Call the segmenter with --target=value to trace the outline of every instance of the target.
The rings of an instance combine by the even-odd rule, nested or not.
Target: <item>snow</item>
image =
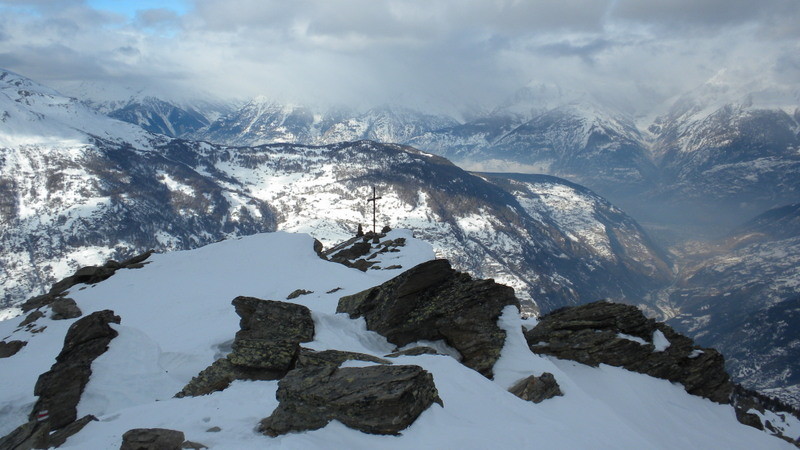
[[[230,300],[241,294],[282,301],[292,291],[299,288],[315,291],[292,301],[310,307],[316,328],[314,341],[304,345],[318,350],[332,348],[383,356],[395,348],[381,336],[366,329],[363,319],[353,320],[334,311],[339,298],[385,281],[403,270],[370,270],[365,273],[317,258],[311,236],[278,232],[216,243],[196,250],[153,255],[144,268],[123,270],[100,284],[70,292],[84,313],[110,308],[122,318],[108,351],[93,362],[93,374],[78,407],[79,415],[94,413],[99,419],[68,440],[62,448],[89,449],[118,448],[123,432],[136,427],[164,427],[183,431],[188,439],[215,449],[269,448],[462,448],[792,448],[789,444],[737,423],[732,408],[687,394],[680,385],[604,365],[597,368],[535,355],[529,351],[521,330],[535,320],[522,320],[514,307],[506,307],[498,322],[508,336],[495,370],[495,379],[491,381],[446,355],[401,356],[392,361],[396,364],[417,364],[432,373],[444,406],[433,405],[399,436],[367,435],[334,422],[319,430],[270,438],[256,433],[256,424],[275,409],[277,381],[236,381],[227,390],[196,398],[171,398],[193,376],[227,351],[239,324]],[[32,394],[38,374],[48,370],[61,347],[66,330],[74,320],[38,319],[47,329],[37,335],[17,328],[20,318],[0,322],[0,337],[29,341],[17,355],[3,360],[0,375],[0,436],[24,422],[35,399]],[[518,379],[547,371],[554,374],[565,395],[536,404],[520,400],[505,390]],[[434,257],[433,248],[399,229],[388,238],[406,237],[407,243],[401,252],[388,254],[407,268]],[[323,294],[338,287],[343,289],[333,294]],[[350,361],[346,366],[364,365]],[[220,432],[206,431],[219,426]]]
[[[671,344],[661,330],[655,330],[652,337],[653,344],[655,347],[654,352],[662,352],[666,350]]]
[[[617,333],[617,337],[631,341],[635,342],[641,345],[647,345],[648,343],[643,339],[639,337],[622,333]]]

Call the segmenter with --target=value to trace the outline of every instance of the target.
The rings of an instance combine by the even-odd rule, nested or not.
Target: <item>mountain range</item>
[[[695,102],[681,101],[645,131],[632,119],[580,97],[531,109],[518,101],[464,122],[396,107],[376,108],[365,113],[342,110],[321,114],[305,107],[281,105],[259,98],[240,109],[211,108],[207,111],[153,98],[104,105],[71,98],[8,71],[0,74],[0,201],[2,294],[4,305],[16,304],[83,266],[102,264],[107,258],[120,260],[151,248],[161,251],[187,249],[258,232],[281,230],[310,233],[328,247],[352,236],[360,224],[369,230],[373,212],[366,200],[376,187],[378,227],[407,228],[431,243],[437,255],[449,258],[455,267],[514,287],[526,313],[533,314],[604,298],[636,304],[704,343],[722,348],[736,380],[796,404],[796,358],[788,357],[796,346],[792,328],[774,317],[792,317],[792,293],[797,293],[790,258],[781,257],[780,251],[791,253],[797,233],[773,212],[740,229],[749,214],[798,201],[798,111],[754,101],[720,106],[699,93]],[[485,160],[483,168],[531,168],[568,177],[465,171],[433,152]],[[684,240],[686,234],[719,236],[717,243],[660,249]],[[746,227],[784,229],[789,237],[753,231]],[[738,328],[767,330],[735,339]],[[643,218],[644,227],[625,212]],[[705,214],[720,204],[722,213]],[[761,233],[758,241],[741,237]],[[385,142],[413,142],[416,147]]]

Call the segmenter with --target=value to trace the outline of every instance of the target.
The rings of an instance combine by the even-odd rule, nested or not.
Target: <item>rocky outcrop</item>
[[[224,358],[219,359],[192,379],[175,397],[179,397],[204,395],[227,388],[231,382],[238,379],[253,380],[273,380],[282,378],[289,370],[295,367],[300,351],[300,343],[314,340],[314,325],[309,308],[296,304],[241,296],[235,298],[232,302],[240,318],[240,329],[236,334],[232,347],[232,352]]]
[[[357,236],[334,247],[324,252],[323,256],[334,262],[363,271],[370,269],[378,269],[377,263],[373,260],[383,253],[401,251],[397,248],[405,245],[405,238],[389,239],[381,241],[391,229],[379,234],[371,232]],[[401,268],[398,266],[391,269]]]
[[[66,294],[67,290],[78,284],[94,284],[109,278],[115,274],[118,269],[133,269],[143,267],[146,259],[150,257],[155,251],[150,250],[141,254],[120,262],[112,260],[107,261],[103,266],[89,266],[78,269],[74,274],[55,283],[51,288],[48,293],[31,298],[20,305],[23,311],[26,312],[45,306],[50,305],[57,301],[60,301]]]
[[[281,403],[271,416],[261,421],[259,429],[264,434],[275,436],[295,431],[313,430],[324,427],[332,420],[337,420],[349,427],[371,434],[397,434],[415,421],[418,416],[435,402],[442,404],[430,373],[417,366],[399,366],[381,365],[359,368],[340,368],[324,365],[293,370],[280,381],[276,396]]]
[[[12,356],[19,352],[28,342],[17,340],[13,340],[8,342],[4,341],[0,341],[0,358],[7,358]]]
[[[534,403],[539,403],[547,399],[563,395],[557,382],[552,373],[545,372],[539,377],[532,375],[517,382],[509,390],[509,392],[524,400],[530,401]]]
[[[131,429],[123,434],[120,450],[180,450],[185,440],[184,433],[180,431],[158,428],[140,428],[138,429]]]
[[[340,299],[336,312],[347,312],[351,318],[364,317],[368,328],[384,336],[392,343],[400,347],[422,340],[442,340],[460,352],[463,364],[490,378],[493,374],[492,369],[499,356],[505,341],[506,333],[496,323],[504,307],[508,305],[520,306],[512,288],[498,284],[491,280],[473,280],[469,275],[452,270],[448,261],[439,259],[425,262],[378,286]]]
[[[91,374],[91,364],[95,359],[106,351],[110,341],[119,334],[109,325],[113,323],[120,324],[120,317],[108,310],[93,313],[76,321],[68,328],[63,347],[51,369],[39,376],[33,394],[39,397],[30,416],[31,421],[42,413],[49,412],[49,424],[54,431],[64,427],[77,420],[77,405]]]
[[[715,350],[696,346],[691,339],[677,333],[667,325],[648,319],[634,306],[599,301],[581,306],[563,308],[540,318],[538,325],[524,334],[533,352],[576,361],[593,366],[607,364],[683,384],[687,392],[721,403],[729,403],[732,385],[724,368],[724,358]]]

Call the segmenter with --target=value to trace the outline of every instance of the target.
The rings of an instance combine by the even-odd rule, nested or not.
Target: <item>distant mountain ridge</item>
[[[320,147],[282,144],[254,147],[230,147],[166,138],[92,112],[79,103],[41,88],[43,100],[34,122],[48,128],[53,121],[49,115],[62,115],[71,140],[9,146],[5,149],[0,181],[8,198],[16,199],[4,207],[3,263],[5,301],[41,287],[75,269],[74,264],[97,264],[99,258],[114,258],[148,249],[188,249],[224,238],[277,229],[310,232],[329,245],[342,240],[372,219],[365,200],[371,186],[376,186],[383,199],[378,203],[380,223],[409,228],[432,242],[436,251],[452,260],[456,266],[481,276],[491,276],[516,288],[520,297],[545,310],[603,297],[631,300],[669,279],[669,264],[629,217],[593,193],[555,178],[532,179],[535,183],[519,182],[512,194],[487,177],[471,175],[442,158],[407,147],[362,141]],[[581,200],[582,226],[568,230],[564,217],[554,215],[569,200]],[[532,212],[520,203],[534,197],[544,205],[554,201],[552,212]],[[105,139],[78,129],[90,121],[92,129],[106,128]],[[619,235],[626,235],[627,245],[610,245]],[[21,95],[13,83],[7,87],[9,94]],[[26,92],[37,90],[35,83],[28,82]],[[29,273],[34,266],[39,272],[38,280]]]

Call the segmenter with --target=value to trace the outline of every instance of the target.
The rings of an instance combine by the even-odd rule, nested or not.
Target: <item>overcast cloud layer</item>
[[[194,0],[184,15],[168,8],[140,10],[133,17],[90,8],[83,0],[0,0],[0,66],[57,87],[83,81],[106,82],[170,93],[198,90],[226,98],[265,95],[282,101],[340,103],[362,106],[385,102],[406,103],[439,109],[459,109],[470,105],[497,103],[524,85],[556,84],[563,90],[587,91],[604,101],[635,108],[640,113],[701,84],[725,68],[727,78],[749,85],[778,84],[796,88],[800,80],[800,0],[566,0],[548,1],[478,0]]]

